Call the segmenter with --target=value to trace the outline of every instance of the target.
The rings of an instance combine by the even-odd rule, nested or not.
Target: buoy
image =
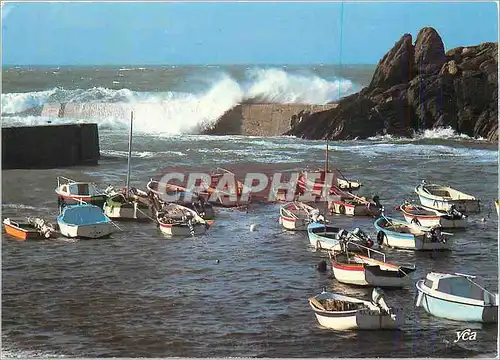
[[[257,226],[256,224],[251,224],[250,227],[250,231],[255,231]]]
[[[219,264],[220,260],[219,262],[219,259],[216,259],[216,264]]]
[[[483,222],[486,222],[486,219],[484,217],[480,220]]]
[[[325,260],[320,261],[317,265],[317,270],[320,272],[326,272],[327,268],[327,264]]]

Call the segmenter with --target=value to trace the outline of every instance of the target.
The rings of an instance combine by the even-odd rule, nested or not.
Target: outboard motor
[[[313,209],[310,214],[310,219],[311,217],[312,222],[319,222],[319,219],[320,213],[318,209]]]
[[[373,289],[372,296],[372,300],[374,304],[388,313],[391,313],[391,310],[387,305],[384,298],[385,296],[384,291],[383,293],[382,289],[377,287]]]
[[[445,239],[441,232],[441,227],[439,226],[433,227],[430,231],[431,236],[430,236],[433,241],[438,242],[445,242]]]
[[[451,205],[449,209],[447,210],[447,214],[452,217],[462,218],[466,218],[468,216],[460,212],[456,209],[455,205]]]
[[[348,234],[349,233],[345,230],[343,229],[339,229],[341,230],[337,233],[337,239],[341,240],[342,239],[346,238]]]

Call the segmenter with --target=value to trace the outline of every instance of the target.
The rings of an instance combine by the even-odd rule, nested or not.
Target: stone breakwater
[[[80,165],[97,165],[100,157],[99,137],[97,124],[72,124],[68,125],[52,125],[17,127],[2,128],[2,169],[29,169],[52,168]]]
[[[236,135],[259,136],[277,136],[282,135],[288,131],[305,117],[312,113],[333,109],[337,104],[316,105],[302,104],[241,104],[232,108],[219,118],[213,127],[193,129],[193,133],[197,133],[213,135]],[[129,119],[131,108],[119,103],[48,103],[43,106],[41,115],[48,117],[71,118],[90,118],[114,116]],[[147,105],[151,108],[151,113],[155,113],[154,107],[158,107],[156,114],[163,109],[160,104],[151,103]]]
[[[394,46],[379,62],[370,84],[359,92],[345,97],[338,102],[338,108],[311,114],[285,134],[310,139],[324,139],[343,140],[389,134],[399,136],[411,137],[416,131],[441,127],[451,127],[457,132],[473,137],[481,137],[493,142],[498,142],[498,43],[485,43],[475,46],[459,47],[445,52],[443,41],[435,29],[426,27],[419,32],[413,45],[411,34],[404,34]]]

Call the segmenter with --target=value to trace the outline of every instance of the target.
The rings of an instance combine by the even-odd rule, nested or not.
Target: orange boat
[[[3,222],[6,233],[11,236],[18,240],[37,240],[50,238],[55,230],[51,224],[47,223],[42,219],[38,218],[29,218],[21,220],[6,218]]]

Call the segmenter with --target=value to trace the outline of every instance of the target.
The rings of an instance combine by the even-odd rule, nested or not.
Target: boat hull
[[[35,240],[42,239],[45,238],[41,236],[38,231],[34,230],[29,230],[18,227],[8,224],[4,224],[4,228],[6,233],[17,240],[25,241],[26,240]]]
[[[330,203],[329,209],[332,213],[339,214],[355,216],[372,216],[376,217],[380,216],[381,210],[374,205],[360,204],[354,204],[342,201],[335,200]]]
[[[416,306],[423,307],[426,312],[434,316],[456,321],[469,322],[492,323],[498,323],[498,306],[488,306],[467,304],[441,299],[434,295],[429,294],[422,289],[423,280],[421,280],[417,283],[418,297]]]
[[[396,311],[396,319],[393,319],[390,315],[378,313],[378,315],[376,310],[363,310],[331,312],[325,312],[319,311],[313,308],[318,323],[323,327],[328,329],[340,331],[353,330],[366,330],[389,329],[396,329],[402,326],[404,322],[404,318],[401,311]]]
[[[315,233],[308,229],[308,236],[310,244],[313,247],[317,250],[330,250],[334,249],[339,248],[339,240],[335,238],[336,235],[340,229],[331,227],[332,226],[327,226],[326,231],[322,230]]]
[[[59,192],[55,192],[58,194],[58,199],[59,205],[62,203],[69,205],[73,205],[82,203],[86,203],[98,206],[102,209],[107,199],[107,195],[82,196],[76,195],[69,195],[63,194]]]
[[[285,229],[290,230],[301,231],[305,231],[308,224],[309,224],[309,220],[307,219],[297,219],[286,217],[282,215],[280,215],[279,222]]]
[[[188,225],[181,224],[183,225],[177,224],[166,224],[160,223],[159,227],[161,232],[166,235],[173,236],[192,236],[191,230]],[[207,226],[204,224],[197,224],[193,225],[194,235],[200,235],[204,234],[207,230]]]
[[[353,265],[349,264],[340,264],[332,262],[332,268],[335,278],[342,283],[361,286],[369,286],[387,288],[401,288],[409,284],[412,279],[408,276],[401,276],[397,270],[385,270],[379,266],[371,265],[373,266],[364,266],[360,264]]]
[[[81,225],[77,225],[69,224],[63,222],[58,219],[59,230],[62,235],[69,238],[77,238],[92,239],[103,238],[108,236],[114,232],[115,228],[113,224],[109,222],[105,222],[96,224]]]
[[[447,219],[442,216],[422,216],[410,215],[406,213],[402,213],[405,219],[409,223],[414,223],[419,224],[424,227],[429,227],[440,226],[443,228],[465,228],[467,223],[467,219],[457,219],[455,220],[451,219]]]
[[[153,215],[150,207],[140,207],[135,201],[134,203],[125,205],[110,205],[106,203],[103,209],[105,215],[114,220],[141,220],[146,221],[151,219]]]

